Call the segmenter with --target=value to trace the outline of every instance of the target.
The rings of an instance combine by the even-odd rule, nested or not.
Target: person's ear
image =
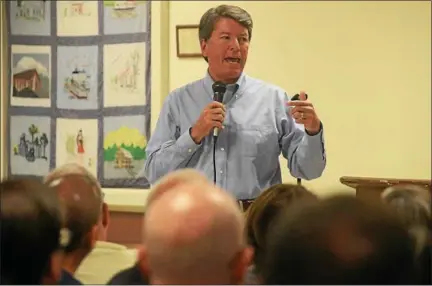
[[[59,285],[59,282],[61,278],[62,272],[63,252],[61,251],[56,251],[51,255],[47,271],[42,280],[43,281],[41,281],[43,285]]]
[[[200,44],[202,56],[204,57],[208,57],[207,52],[207,41],[203,39],[204,40],[200,40]]]
[[[248,246],[249,247],[246,247],[238,253],[236,255],[233,259],[230,264],[231,272],[231,283],[236,285],[243,284],[245,276],[253,258],[253,252],[254,254],[253,248]]]
[[[150,271],[148,263],[147,248],[144,246],[143,246],[138,249],[138,264],[141,271],[145,276],[149,277],[150,275]]]
[[[105,229],[108,227],[110,221],[110,217],[108,205],[104,202],[102,206],[102,224]]]

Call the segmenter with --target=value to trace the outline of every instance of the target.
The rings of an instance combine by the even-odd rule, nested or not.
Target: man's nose
[[[230,49],[236,51],[238,51],[240,49],[240,45],[238,39],[234,38],[231,42],[231,44]]]

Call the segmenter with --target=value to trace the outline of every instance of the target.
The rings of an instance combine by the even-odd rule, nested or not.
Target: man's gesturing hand
[[[200,116],[195,124],[191,130],[191,136],[193,140],[198,145],[206,135],[207,136],[213,128],[218,128],[222,130],[223,126],[222,124],[225,118],[225,108],[223,104],[219,102],[214,101],[206,106],[202,112],[201,112]]]

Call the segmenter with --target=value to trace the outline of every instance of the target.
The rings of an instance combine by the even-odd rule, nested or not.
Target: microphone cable
[[[214,185],[216,185],[216,173],[217,175],[216,166],[216,158],[215,160],[216,150],[217,136],[213,136],[213,177]]]
[[[227,87],[223,82],[218,81],[213,83],[212,88],[212,89],[214,93],[213,100],[218,102],[221,103],[223,102],[223,98],[226,91]],[[213,130],[213,170],[214,176],[213,180],[215,185],[216,185],[216,172],[217,174],[216,167],[216,161],[215,157],[216,153],[216,147],[217,139],[219,131],[215,127]]]

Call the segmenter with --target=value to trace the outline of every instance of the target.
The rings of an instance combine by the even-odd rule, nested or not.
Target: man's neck
[[[238,80],[240,78],[226,79],[226,78],[224,79],[217,76],[212,72],[210,68],[209,67],[208,72],[213,81],[219,81],[225,84],[235,84]]]
[[[63,269],[73,275],[74,274],[81,263],[84,257],[83,257],[80,255],[66,255],[63,260],[62,267]]]

